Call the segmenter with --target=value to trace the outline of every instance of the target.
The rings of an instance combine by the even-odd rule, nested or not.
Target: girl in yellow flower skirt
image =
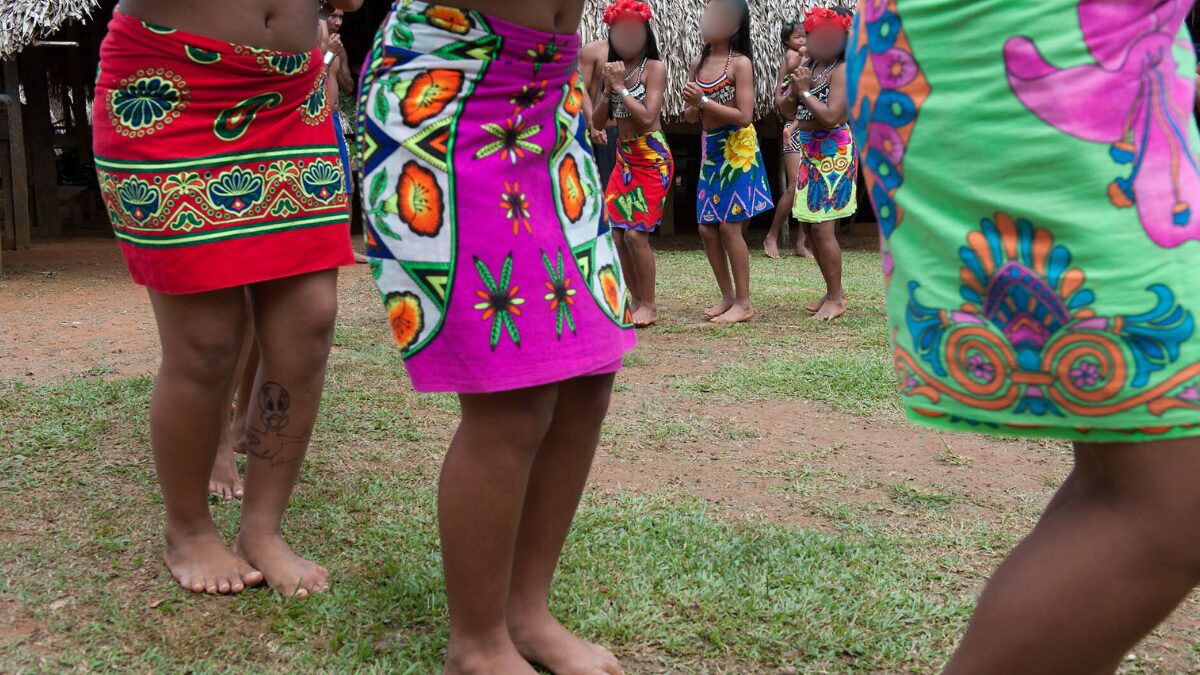
[[[706,252],[722,294],[722,301],[705,311],[713,323],[736,323],[751,320],[753,312],[749,296],[749,254],[742,232],[742,223],[774,206],[753,121],[754,97],[749,9],[745,0],[711,0],[702,17],[701,30],[705,44],[702,53],[692,64],[692,79],[683,92],[686,103],[685,116],[690,122],[702,121],[704,129],[704,153],[697,197],[697,214]]]

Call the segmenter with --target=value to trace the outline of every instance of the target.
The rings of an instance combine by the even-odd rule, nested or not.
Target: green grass
[[[191,597],[175,590],[157,558],[156,528],[161,509],[145,448],[149,379],[123,381],[79,379],[37,387],[9,383],[0,388],[0,442],[7,451],[0,466],[0,491],[21,509],[4,514],[19,534],[0,543],[4,582],[0,594],[19,603],[22,617],[41,629],[6,649],[6,662],[41,669],[222,670],[433,672],[447,638],[431,474],[420,462],[405,469],[383,464],[374,471],[337,472],[328,447],[316,449],[285,524],[299,550],[328,564],[338,579],[331,594],[304,602],[284,602],[263,590],[221,599]],[[898,535],[862,522],[834,535],[758,521],[715,519],[699,502],[648,496],[592,497],[586,500],[563,561],[554,602],[566,623],[622,651],[648,652],[692,673],[721,662],[748,672],[791,665],[808,670],[884,670],[922,668],[940,659],[968,616],[970,588],[944,569],[955,568],[954,553],[936,539]],[[346,422],[337,433],[370,439],[386,418],[388,430],[405,427],[405,410]],[[358,405],[353,395],[332,385],[327,418],[337,419]],[[217,522],[227,534],[236,528],[236,508],[217,506]],[[403,443],[419,453],[420,438]]]
[[[767,480],[769,499],[805,501],[820,526],[805,528],[765,516],[745,517],[738,502],[712,508],[676,484],[587,495],[564,553],[553,608],[571,628],[614,649],[635,673],[776,673],[789,666],[800,672],[933,672],[963,629],[980,579],[1028,526],[1033,507],[992,505],[1000,519],[965,517],[959,507],[976,504],[956,489],[925,487],[898,478],[872,479],[839,465],[840,446],[781,452],[777,465],[742,465],[737,454],[771,433],[755,424],[708,414],[710,403],[806,400],[872,424],[899,425],[876,254],[851,251],[845,257],[852,312],[832,325],[809,321],[798,308],[822,289],[811,260],[754,261],[755,323],[715,328],[698,317],[716,290],[704,259],[698,251],[666,250],[659,255],[663,321],[631,356],[601,443],[609,462],[639,469],[637,462],[692,461],[697,454],[725,453],[697,470]],[[176,589],[160,559],[161,502],[149,450],[149,378],[115,379],[104,371],[38,386],[0,381],[0,671],[63,670],[436,673],[446,645],[446,612],[436,531],[434,487],[441,458],[458,417],[455,396],[414,394],[370,288],[355,291],[343,301],[320,422],[284,527],[294,548],[328,566],[335,577],[332,593],[295,603],[258,589],[232,598],[193,597]],[[214,519],[227,536],[237,530],[238,508],[214,503]],[[947,446],[934,460],[952,468],[967,462]],[[875,502],[852,497],[873,489]]]
[[[729,401],[745,401],[798,398],[831,404],[841,409],[863,415],[891,412],[898,415],[899,407],[893,373],[890,362],[875,352],[842,352],[823,356],[802,357],[788,356],[775,356],[758,363],[741,362],[722,364],[716,370],[692,381],[680,383],[678,387],[690,394],[706,397],[716,394]]]

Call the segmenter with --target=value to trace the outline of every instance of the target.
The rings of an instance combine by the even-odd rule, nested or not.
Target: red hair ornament
[[[652,17],[652,11],[647,3],[636,0],[617,0],[606,8],[603,19],[605,24],[612,25],[621,19],[630,16],[646,22],[650,21]]]

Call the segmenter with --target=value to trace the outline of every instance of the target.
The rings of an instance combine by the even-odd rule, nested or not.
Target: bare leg
[[[764,241],[764,251],[768,258],[780,258],[778,239],[783,229],[789,224],[796,194],[797,177],[801,156],[797,153],[785,153],[783,157],[787,182],[776,208],[771,227]],[[804,234],[801,229],[793,245],[797,255],[807,255],[807,251],[804,241]]]
[[[654,252],[649,240],[649,233],[631,230],[624,234],[625,244],[629,254],[631,265],[635,268],[634,281],[637,285],[636,296],[638,300],[633,316],[633,321],[636,327],[645,327],[656,323],[659,319],[656,301],[656,262]]]
[[[261,358],[249,423],[243,519],[238,538],[238,551],[262,571],[269,585],[282,595],[301,597],[328,589],[327,570],[294,554],[281,537],[281,521],[306,453],[320,403],[337,308],[337,269],[257,284],[250,290]]]
[[[735,301],[735,289],[730,273],[728,258],[722,242],[721,225],[700,224],[699,228],[707,257],[716,279],[722,298],[720,302],[706,310],[705,314],[710,318],[714,318],[723,314],[731,308]]]
[[[561,625],[549,611],[549,594],[555,569],[586,482],[607,410],[615,375],[581,378],[561,383],[553,421],[535,459],[529,479],[517,541],[508,609],[508,629],[521,654],[553,672],[586,675],[618,675],[623,672],[617,659],[605,649],[580,639]]]
[[[240,418],[241,427],[235,410],[235,414],[231,422],[227,413],[223,418],[221,436],[209,484],[209,492],[225,500],[242,498],[244,492],[235,457],[235,447],[244,437],[244,413]],[[254,343],[253,323],[249,303],[245,303],[244,326],[242,346],[235,374],[240,374],[247,368],[246,364]],[[233,408],[238,386],[242,378],[234,377],[227,399],[229,408]],[[241,409],[240,398],[245,398],[244,393],[239,399],[237,407]],[[249,389],[243,386],[242,391],[248,393]]]
[[[1003,673],[1113,673],[1125,653],[1169,614],[1200,581],[1200,494],[1194,488],[1200,473],[1200,439],[1191,439],[1140,444],[1076,445],[1076,468],[1036,527],[997,570],[982,595],[968,631],[945,672],[952,675]]]
[[[241,378],[235,403],[235,408],[233,421],[234,439],[234,451],[240,454],[246,454],[248,426],[252,407],[257,411],[257,405],[254,387],[260,362],[260,353],[257,339],[252,334],[245,362],[241,371]]]
[[[166,506],[166,563],[181,586],[194,592],[221,593],[237,592],[263,581],[263,575],[228,549],[210,517],[206,491],[223,425],[228,425],[229,407],[227,399],[239,355],[243,324],[243,291],[239,288],[200,294],[171,295],[149,292],[162,342],[163,356],[151,403],[151,434],[156,470]]]
[[[643,301],[639,292],[637,264],[628,247],[628,232],[621,228],[613,228],[612,232],[615,246],[617,250],[625,282],[632,296],[632,308],[635,313]]]
[[[820,251],[817,255],[818,263],[827,287],[826,295],[814,318],[826,321],[836,319],[845,313],[848,301],[842,286],[842,252],[834,229],[835,221],[827,221],[812,226],[814,251]]]
[[[722,223],[720,230],[722,244],[727,253],[732,270],[735,289],[734,303],[722,314],[712,319],[712,322],[724,324],[746,322],[754,316],[750,300],[750,264],[748,248],[744,238],[743,223]]]
[[[805,305],[804,310],[815,315],[824,304],[828,297],[823,295],[822,297]],[[813,231],[813,223],[801,222],[799,228],[800,232],[804,233],[805,238],[810,242],[816,241]],[[812,256],[823,275],[822,259],[820,253],[819,247],[814,245],[812,249]]]
[[[445,668],[446,675],[494,674],[532,675],[534,671],[523,658],[509,635],[507,615],[515,551],[531,470],[550,427],[558,397],[558,384],[492,395],[461,395],[462,419],[444,462],[439,487],[439,524],[450,618],[450,637]]]

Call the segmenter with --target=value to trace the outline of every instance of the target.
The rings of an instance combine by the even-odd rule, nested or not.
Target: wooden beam
[[[3,65],[5,92],[9,99],[7,107],[10,169],[12,191],[12,206],[14,233],[14,249],[31,248],[31,236],[30,199],[25,146],[24,107],[20,102],[19,71],[15,60],[4,60]]]
[[[22,52],[20,72],[23,76],[25,99],[25,128],[27,136],[28,157],[32,169],[34,226],[38,235],[44,237],[62,237],[63,231],[58,206],[58,183],[56,155],[54,149],[54,134],[49,101],[49,84],[45,75],[46,63],[44,49],[32,47]]]

